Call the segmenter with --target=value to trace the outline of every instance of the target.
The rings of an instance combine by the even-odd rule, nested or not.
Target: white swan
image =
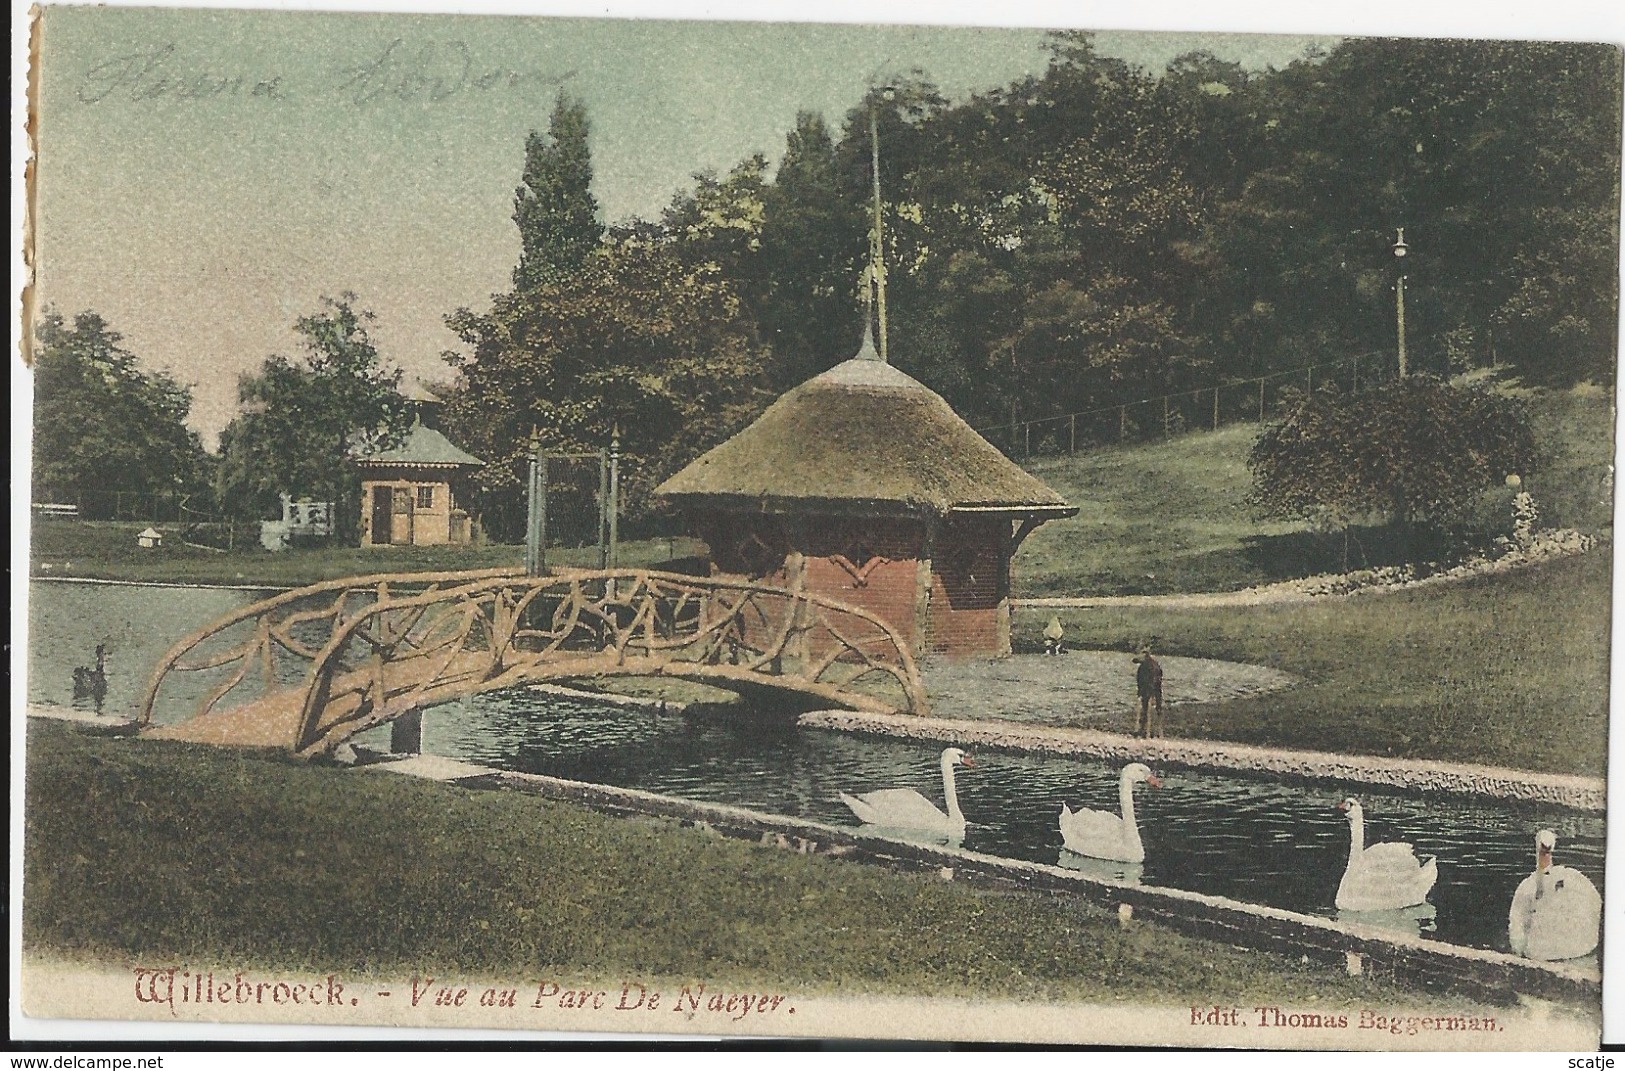
[[[1347,797],[1337,807],[1346,812],[1350,827],[1351,841],[1349,861],[1336,894],[1335,906],[1341,911],[1389,911],[1422,904],[1437,880],[1437,859],[1431,855],[1419,861],[1411,844],[1400,842],[1380,843],[1366,847],[1364,843],[1363,810],[1356,800]]]
[[[1557,837],[1552,830],[1541,830],[1537,836],[1537,863],[1535,871],[1522,881],[1515,893],[1509,916],[1509,939],[1512,952],[1537,960],[1563,960],[1587,955],[1598,946],[1602,899],[1591,881],[1572,867],[1551,865]]]
[[[1064,847],[1082,856],[1130,863],[1144,862],[1145,852],[1135,817],[1133,790],[1136,783],[1145,782],[1155,788],[1161,788],[1162,781],[1144,764],[1134,763],[1123,768],[1120,776],[1119,791],[1121,816],[1090,809],[1070,810],[1064,802],[1059,821]]]
[[[969,755],[958,748],[947,748],[941,754],[941,768],[947,813],[940,810],[928,799],[912,789],[897,788],[874,791],[855,797],[844,792],[839,793],[840,798],[863,823],[895,830],[925,833],[938,837],[961,840],[966,832],[967,823],[957,800],[954,765],[975,766]]]

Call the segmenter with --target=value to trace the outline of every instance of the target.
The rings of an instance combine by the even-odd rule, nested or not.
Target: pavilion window
[[[421,510],[430,510],[434,508],[434,485],[419,485],[416,489],[416,509]]]

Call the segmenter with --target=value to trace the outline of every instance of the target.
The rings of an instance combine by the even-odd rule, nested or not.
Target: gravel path
[[[1220,741],[1171,738],[1149,740],[1087,728],[1013,724],[1009,722],[820,710],[800,716],[799,725],[969,747],[991,747],[1026,753],[1081,756],[1117,764],[1130,761],[1212,771],[1245,771],[1314,782],[1373,785],[1398,789],[1544,803],[1601,813],[1606,807],[1606,783],[1603,778],[1533,772],[1428,759],[1409,759],[1261,747]]]
[[[1587,552],[1595,546],[1595,538],[1570,529],[1542,530],[1531,545],[1512,549],[1493,559],[1477,558],[1448,567],[1437,567],[1427,576],[1414,576],[1407,570],[1391,567],[1361,570],[1345,574],[1314,576],[1233,591],[1152,595],[1081,596],[1020,598],[1011,600],[1017,608],[1161,607],[1166,608],[1211,608],[1311,602],[1329,598],[1374,595],[1423,587],[1434,587],[1486,575],[1511,572],[1542,563]]]
[[[994,720],[1064,726],[1098,726],[1105,718],[1137,714],[1135,667],[1129,652],[1075,651],[1056,656],[1018,655],[995,661],[926,663],[924,675],[933,715],[945,719]],[[1166,705],[1255,697],[1292,686],[1299,679],[1289,674],[1255,665],[1196,658],[1158,656],[1165,673],[1164,692]]]

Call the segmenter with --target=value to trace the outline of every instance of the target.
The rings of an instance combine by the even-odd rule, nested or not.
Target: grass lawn
[[[1543,524],[1601,534],[1611,528],[1613,511],[1611,467],[1614,459],[1614,420],[1611,394],[1602,387],[1583,385],[1566,391],[1510,389],[1506,392],[1523,400],[1530,408],[1537,441],[1544,455],[1539,466],[1527,476],[1525,485],[1541,507]]]
[[[1075,518],[1047,522],[1028,537],[1013,563],[1017,596],[1145,594],[1232,590],[1341,568],[1341,539],[1311,532],[1301,523],[1263,520],[1244,503],[1252,480],[1245,463],[1260,426],[1240,424],[1147,444],[1095,448],[1075,455],[1033,460],[1027,467],[1081,510]],[[1612,526],[1613,399],[1605,389],[1584,384],[1569,391],[1501,387],[1528,404],[1543,462],[1531,473],[1522,474],[1541,509],[1544,524],[1602,534]]]
[[[1235,589],[1283,578],[1254,544],[1259,537],[1284,535],[1302,530],[1296,523],[1262,522],[1243,504],[1250,481],[1245,459],[1257,434],[1257,425],[1238,425],[1146,445],[1110,446],[1062,458],[1035,460],[1028,469],[1080,509],[1077,517],[1047,522],[1026,539],[1014,563],[1016,595],[1133,594]]]
[[[90,734],[76,727],[34,720],[29,728],[22,926],[25,947],[79,961],[223,960],[257,967],[388,974],[553,972],[777,983],[811,990],[1119,1001],[1234,1001],[1348,1005],[1404,995],[1390,983],[1184,937],[1150,924],[1120,925],[1114,914],[1053,895],[993,891],[853,862],[796,855],[655,820],[623,819],[522,794],[471,790],[382,773],[320,768],[262,754]]]
[[[1241,424],[1153,443],[1094,448],[1075,455],[1034,459],[1028,468],[1081,509],[1077,517],[1047,522],[1027,538],[1014,562],[1016,596],[1146,594],[1231,590],[1338,569],[1341,564],[1341,538],[1309,531],[1302,523],[1262,520],[1244,502],[1252,480],[1245,461],[1259,430],[1257,424]],[[135,546],[135,536],[146,524],[36,517],[33,523],[33,574],[127,580],[289,586],[379,571],[436,571],[520,565],[524,553],[520,546],[341,548],[270,553],[252,547],[225,554],[179,545],[177,528],[170,526],[168,546],[144,552]],[[1603,534],[1611,526],[1612,398],[1604,388],[1583,386],[1564,391],[1503,388],[1528,403],[1544,458],[1539,468],[1525,475],[1547,524]],[[698,552],[698,542],[682,538],[622,543],[621,560],[624,565],[655,565]],[[590,567],[597,563],[593,547],[550,550],[550,563]]]
[[[1081,647],[1129,650],[1152,638],[1163,653],[1258,663],[1301,676],[1302,684],[1260,698],[1170,708],[1168,734],[1265,745],[1483,763],[1554,772],[1599,775],[1604,771],[1607,735],[1611,545],[1606,544],[1587,554],[1525,570],[1441,587],[1308,603],[1203,609],[1130,606],[1061,611],[1071,643]],[[1038,650],[1048,613],[1026,612],[1017,616],[1017,646]],[[1127,703],[1120,723],[1104,727],[1131,732]]]
[[[523,546],[496,544],[474,546],[332,547],[271,552],[256,548],[219,552],[180,544],[177,526],[167,526],[165,546],[139,549],[135,535],[148,525],[137,522],[92,522],[35,516],[32,521],[31,563],[33,575],[44,577],[88,577],[113,580],[283,587],[300,586],[318,581],[381,572],[432,572],[523,566]],[[655,565],[696,552],[696,540],[675,538],[620,543],[620,563],[626,566]],[[551,548],[548,558],[550,564],[584,567],[596,567],[596,548]]]

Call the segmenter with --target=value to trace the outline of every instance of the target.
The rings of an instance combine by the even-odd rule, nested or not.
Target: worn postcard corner
[[[17,690],[22,1026],[44,1037],[70,1019],[222,1039],[247,1026],[420,1029],[1280,1049],[1593,1050],[1601,1041],[1620,212],[1621,50],[1611,42],[1046,28],[622,19],[51,5],[31,8],[23,357],[33,384],[25,689]]]

